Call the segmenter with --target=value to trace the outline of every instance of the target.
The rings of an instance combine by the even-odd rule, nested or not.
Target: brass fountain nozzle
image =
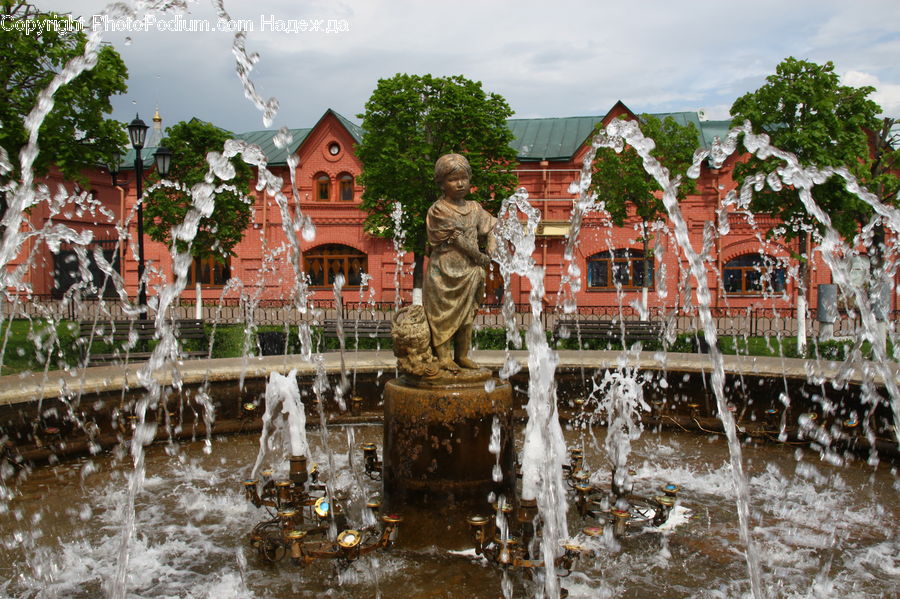
[[[391,547],[397,540],[399,533],[399,524],[403,522],[403,517],[398,514],[385,514],[380,518],[385,525],[385,532],[387,537],[386,546]]]
[[[358,530],[349,529],[341,532],[336,539],[342,558],[347,561],[353,561],[360,556],[360,550],[359,546],[363,537]]]
[[[502,566],[508,566],[515,563],[515,553],[520,545],[519,539],[515,537],[509,537],[504,541],[500,536],[495,536],[494,543],[499,549],[497,560]]]
[[[667,495],[655,497],[656,508],[652,523],[655,526],[659,527],[667,521],[676,501],[675,497]]]
[[[582,531],[586,536],[591,537],[599,537],[603,535],[604,528],[601,526],[587,526],[582,529]]]
[[[307,464],[307,460],[306,456],[292,456],[289,458],[290,468],[290,480],[297,485],[303,485],[308,481]]]
[[[307,532],[302,530],[295,529],[288,532],[285,536],[287,542],[290,546],[291,556],[292,560],[296,563],[300,561],[303,555],[302,546],[302,540],[307,534]]]
[[[518,521],[523,523],[532,522],[537,515],[538,511],[537,500],[534,498],[522,498],[519,503],[519,509],[517,515]]]
[[[288,505],[291,501],[291,482],[288,480],[279,480],[274,483],[277,501],[279,506]]]
[[[467,521],[471,528],[473,534],[476,554],[480,555],[483,553],[489,537],[487,531],[490,524],[490,519],[486,516],[477,514],[468,517]]]
[[[313,511],[317,517],[323,520],[327,518],[329,514],[330,508],[330,504],[327,497],[319,497],[313,505]]]
[[[258,479],[245,479],[243,483],[246,499],[258,508],[261,504],[258,487]]]
[[[675,484],[670,483],[661,487],[660,489],[665,495],[674,499],[677,498],[677,494],[680,490],[680,486]]]
[[[276,513],[280,521],[283,535],[286,535],[295,528],[298,512],[295,510],[292,509],[288,510],[281,510]]]
[[[574,485],[574,489],[576,493],[576,504],[580,517],[585,517],[587,514],[587,507],[590,499],[590,495],[595,490],[589,481],[581,481]]]
[[[625,510],[614,508],[610,511],[614,519],[614,527],[613,531],[616,538],[621,538],[625,535],[628,521],[630,514],[627,510]]]
[[[382,462],[378,459],[377,446],[373,443],[370,442],[361,444],[361,449],[363,450],[365,474],[374,480],[380,480],[382,475]]]

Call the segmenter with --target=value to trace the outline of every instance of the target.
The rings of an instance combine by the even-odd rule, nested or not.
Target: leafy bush
[[[853,344],[849,341],[829,340],[810,344],[807,348],[807,355],[810,359],[818,357],[822,359],[841,361],[846,360],[848,354]]]
[[[213,345],[211,357],[215,358],[238,357],[242,355],[243,351],[245,335],[245,327],[242,325],[216,325],[214,333],[212,324],[205,324],[207,338],[213,340]],[[255,346],[251,344],[251,350],[255,351]],[[208,349],[208,345],[204,348],[197,349]]]
[[[49,358],[51,370],[77,365],[80,358],[80,349],[76,342],[78,330],[77,323],[70,321],[60,321],[55,325],[56,340],[53,339],[51,324],[45,320],[40,319],[28,320],[23,318],[0,323],[0,344],[6,343],[3,359],[3,374],[32,370],[44,369]]]

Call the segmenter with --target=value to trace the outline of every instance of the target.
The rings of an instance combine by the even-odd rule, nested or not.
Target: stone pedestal
[[[430,382],[400,378],[387,382],[384,394],[385,405],[383,467],[385,501],[390,508],[405,513],[416,508],[427,508],[435,514],[449,508],[460,513],[485,512],[489,505],[487,499],[491,492],[509,494],[515,484],[513,430],[512,423],[512,390],[509,383],[490,378],[489,372],[480,377],[473,373],[467,379],[452,377]],[[500,420],[500,465],[502,477],[499,483],[492,477],[498,457],[489,451],[494,417]],[[457,528],[464,529],[464,519]]]

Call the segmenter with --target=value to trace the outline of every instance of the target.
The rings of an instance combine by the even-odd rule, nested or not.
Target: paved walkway
[[[44,398],[105,392],[140,387],[139,376],[143,363],[126,366],[104,366],[77,370],[0,376],[0,405],[16,404]],[[184,384],[245,379],[266,378],[271,371],[286,373],[292,369],[303,375],[313,375],[316,370],[316,364],[303,360],[299,355],[183,361],[177,365],[177,373]],[[662,370],[680,372],[708,372],[712,369],[709,354],[645,352],[638,354],[624,354],[618,351],[592,351],[558,350],[559,369],[608,369],[627,366],[647,370]],[[769,357],[725,356],[725,369],[727,373],[797,379],[833,379],[839,377],[850,382],[860,382],[864,376],[855,367],[843,372],[843,363],[809,361],[800,359]],[[344,368],[362,373],[394,370],[396,362],[391,350],[346,352]],[[504,351],[477,351],[472,354],[481,364],[496,371],[505,363]],[[341,356],[336,351],[322,354],[323,364],[329,373],[340,372]],[[154,375],[161,384],[172,383],[174,370],[171,365],[166,369],[157,371]],[[867,377],[878,383],[882,380],[874,364],[866,363]],[[511,354],[527,371],[529,355],[524,351],[516,351]],[[897,364],[889,366],[896,381],[898,377]]]

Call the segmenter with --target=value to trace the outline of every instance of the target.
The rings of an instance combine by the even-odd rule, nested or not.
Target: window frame
[[[725,295],[738,297],[743,296],[759,296],[783,293],[787,288],[787,277],[786,267],[777,259],[769,255],[747,252],[733,257],[722,264],[721,270],[722,290]],[[740,281],[740,290],[730,290],[729,288],[734,281]],[[741,265],[741,261],[749,262]]]
[[[636,263],[642,269],[645,264],[649,263],[649,279],[648,289],[654,289],[656,280],[654,261],[653,257],[645,258],[643,250],[627,248],[612,249],[593,254],[586,259],[586,291],[615,291],[620,287],[624,290],[638,290],[644,288],[643,281],[635,285],[635,267]],[[596,285],[595,269],[600,269],[604,271],[605,285]],[[617,279],[621,277],[623,265],[627,271],[627,280],[617,287]]]
[[[342,244],[321,244],[303,253],[303,265],[304,271],[309,279],[310,289],[329,289],[333,286],[335,274],[339,272],[344,275],[345,281],[344,288],[360,288],[362,281],[362,273],[368,273],[368,255],[354,247]],[[354,260],[356,268],[355,273],[351,276]],[[340,267],[336,270],[332,267],[336,265]]]
[[[355,199],[355,179],[351,173],[341,173],[338,177],[338,201],[345,203],[352,203]],[[349,191],[349,197],[345,199],[345,191]]]
[[[323,172],[319,172],[314,176],[315,196],[316,201],[321,202],[326,202],[331,201],[331,191],[332,181],[330,176]]]

